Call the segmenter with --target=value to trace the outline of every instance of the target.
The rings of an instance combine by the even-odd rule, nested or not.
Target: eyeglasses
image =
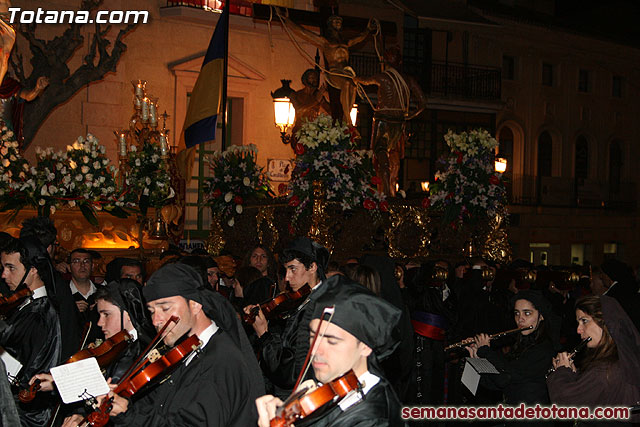
[[[80,259],[75,258],[77,259],[72,259],[71,262],[73,264],[79,264],[81,263],[85,265],[92,263],[92,259],[88,258]]]

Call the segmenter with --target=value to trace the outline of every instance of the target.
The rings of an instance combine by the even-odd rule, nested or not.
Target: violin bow
[[[154,338],[145,349],[138,357],[135,361],[129,368],[122,377],[121,382],[128,379],[132,374],[140,365],[142,360],[147,357],[150,352],[157,347],[163,337],[164,332],[171,323],[177,324],[180,319],[176,316],[171,316],[170,318],[163,326],[158,332]]]
[[[331,322],[331,320],[335,311],[335,306],[325,308],[320,319],[320,322],[315,332],[314,338],[308,351],[301,371],[293,388],[294,392],[297,389],[301,381],[306,375],[308,371],[310,364],[310,359],[314,356],[316,351],[315,346],[317,339],[323,337],[326,331],[326,326],[324,331],[320,334],[320,330],[325,318],[325,316],[330,315],[327,321],[327,327]]]

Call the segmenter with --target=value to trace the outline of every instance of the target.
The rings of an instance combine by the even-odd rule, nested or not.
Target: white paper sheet
[[[101,372],[100,368],[95,358],[89,358],[76,362],[62,365],[51,369],[51,373],[63,402],[67,404],[83,400],[89,397],[93,397],[103,395],[109,393],[109,387]]]
[[[4,348],[0,347],[0,358],[4,362],[8,377],[9,377],[10,381],[17,376],[17,375],[22,368],[22,364],[5,350]]]
[[[479,374],[499,374],[499,371],[487,359],[481,358],[466,358],[466,361],[461,380],[463,384],[467,387],[475,397],[477,390],[481,375]]]

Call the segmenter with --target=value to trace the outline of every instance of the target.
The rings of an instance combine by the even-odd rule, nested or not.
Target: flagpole
[[[225,0],[223,11],[223,15],[226,15],[227,22],[224,29],[225,33],[224,38],[225,42],[224,53],[223,78],[222,107],[221,117],[222,119],[222,128],[221,151],[225,151],[227,144],[227,94],[228,72],[229,39],[230,16],[229,12],[230,0]]]

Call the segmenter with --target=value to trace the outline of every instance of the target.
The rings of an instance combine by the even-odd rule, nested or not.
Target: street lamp
[[[352,126],[356,126],[357,117],[358,113],[358,104],[354,103],[350,111],[350,114],[349,114]]]
[[[507,159],[497,154],[495,158],[494,165],[495,171],[501,174],[505,172],[507,168]]]
[[[275,124],[279,129],[281,133],[281,139],[284,144],[289,144],[292,136],[287,133],[293,125],[295,118],[295,110],[291,102],[290,97],[294,90],[289,86],[292,80],[281,79],[282,86],[271,93],[273,100],[274,106]]]

